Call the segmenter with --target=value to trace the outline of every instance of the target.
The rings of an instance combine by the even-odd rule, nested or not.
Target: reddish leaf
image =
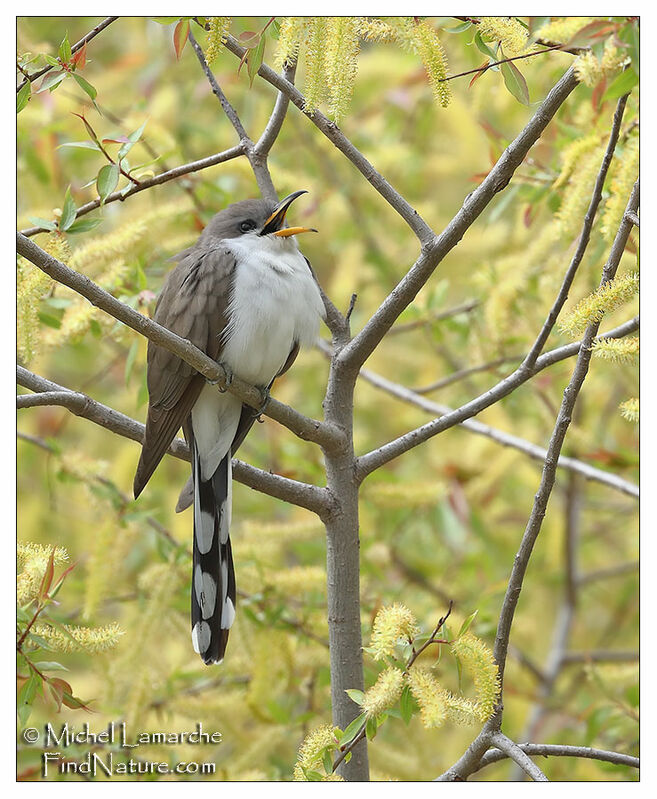
[[[75,112],[71,112],[76,116],[80,118],[83,122],[89,134],[92,138],[95,143],[100,144],[98,140],[97,136],[94,130],[91,126],[87,121],[83,114],[79,114]]]
[[[115,138],[103,138],[101,141],[104,143],[124,143],[129,141],[128,137],[126,136],[119,136]]]
[[[589,47],[596,39],[616,30],[617,25],[612,25],[603,20],[597,20],[588,24],[575,33],[564,47],[572,48],[577,47]]]
[[[70,62],[78,68],[83,69],[86,64],[86,51],[87,43],[85,42],[83,46],[77,51],[73,55]]]
[[[93,712],[91,708],[81,700],[74,696],[68,692],[64,692],[62,701],[64,705],[72,709],[83,709],[89,712]]]
[[[490,62],[488,58],[481,66],[479,71],[474,75],[469,84],[469,88],[473,87],[472,86],[487,69]]]
[[[596,85],[593,91],[591,100],[594,110],[599,111],[602,104],[602,97],[606,89],[607,85],[607,80],[603,77]]]
[[[51,586],[54,574],[54,557],[55,549],[53,548],[49,557],[46,569],[43,576],[39,591],[39,596],[43,597],[47,596]]]
[[[258,46],[261,38],[261,34],[256,32],[250,31],[245,31],[240,34],[238,38],[241,45],[247,48],[254,48]]]
[[[532,216],[533,208],[531,204],[526,207],[523,215],[523,219],[525,227],[529,228],[531,224],[532,220]]]
[[[176,56],[179,60],[186,44],[190,26],[189,20],[185,19],[179,21],[175,28],[173,38]]]

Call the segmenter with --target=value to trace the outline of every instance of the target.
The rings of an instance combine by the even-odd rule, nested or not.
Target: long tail
[[[235,618],[236,586],[229,531],[231,513],[232,477],[230,450],[222,460],[210,480],[202,480],[197,445],[193,440],[194,516],[193,565],[191,615],[192,625],[192,640],[195,651],[199,653],[205,664],[219,663],[223,660],[229,632]]]

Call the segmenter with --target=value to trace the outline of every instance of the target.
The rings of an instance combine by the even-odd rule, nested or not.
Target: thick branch
[[[431,276],[438,265],[459,242],[469,228],[497,194],[506,187],[515,171],[566,99],[578,84],[574,72],[571,68],[554,87],[524,129],[507,148],[484,180],[465,200],[462,207],[440,235],[429,242],[424,242],[423,251],[414,265],[377,310],[364,327],[344,349],[339,356],[342,363],[353,371],[359,368],[371,354],[401,313],[412,301]]]
[[[22,234],[17,233],[17,251],[51,277],[82,295],[94,305],[184,360],[220,389],[227,389],[252,408],[261,409],[263,402],[261,390],[235,377],[228,386],[225,370],[194,345],[122,303],[85,276],[72,270],[51,256]],[[272,398],[262,412],[287,427],[302,439],[313,441],[328,449],[339,446],[343,437],[340,432],[326,424],[309,418]]]
[[[179,166],[151,178],[141,180],[138,186],[136,185],[128,191],[116,191],[109,195],[104,202],[105,205],[112,202],[124,200],[140,192],[183,176],[233,159],[245,154],[245,145],[241,143],[236,146],[208,157]],[[100,207],[102,201],[98,198],[79,207],[76,212],[76,219]],[[29,237],[41,232],[46,232],[45,228],[37,226],[20,231],[24,236]]]
[[[72,391],[25,369],[17,365],[17,382],[22,386],[39,393],[35,395],[22,395],[18,397],[20,407],[31,407],[42,404],[59,405],[84,418],[112,432],[142,444],[145,428],[143,424],[81,393]],[[266,494],[305,508],[323,516],[329,511],[330,503],[326,489],[286,478],[254,467],[233,458],[233,476],[238,482]],[[168,455],[190,462],[190,452],[184,440],[176,437],[169,448]],[[34,396],[38,399],[49,396],[50,402],[25,402]]]

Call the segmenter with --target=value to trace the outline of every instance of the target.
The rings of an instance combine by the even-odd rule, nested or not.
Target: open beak
[[[287,237],[307,232],[317,232],[317,229],[302,227],[284,227],[286,213],[289,207],[294,200],[303,194],[308,193],[304,190],[300,190],[292,193],[279,202],[270,216],[267,220],[260,234],[261,235],[273,234],[280,237]]]

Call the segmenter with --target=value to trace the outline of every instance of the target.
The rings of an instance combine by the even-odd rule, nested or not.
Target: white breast
[[[243,380],[261,386],[267,385],[283,367],[295,342],[302,346],[312,346],[317,339],[320,320],[325,313],[321,296],[306,261],[299,251],[293,238],[286,238],[249,234],[236,239],[223,240],[225,245],[235,256],[237,261],[231,302],[228,309],[229,323],[224,333],[224,346],[220,358]]]

